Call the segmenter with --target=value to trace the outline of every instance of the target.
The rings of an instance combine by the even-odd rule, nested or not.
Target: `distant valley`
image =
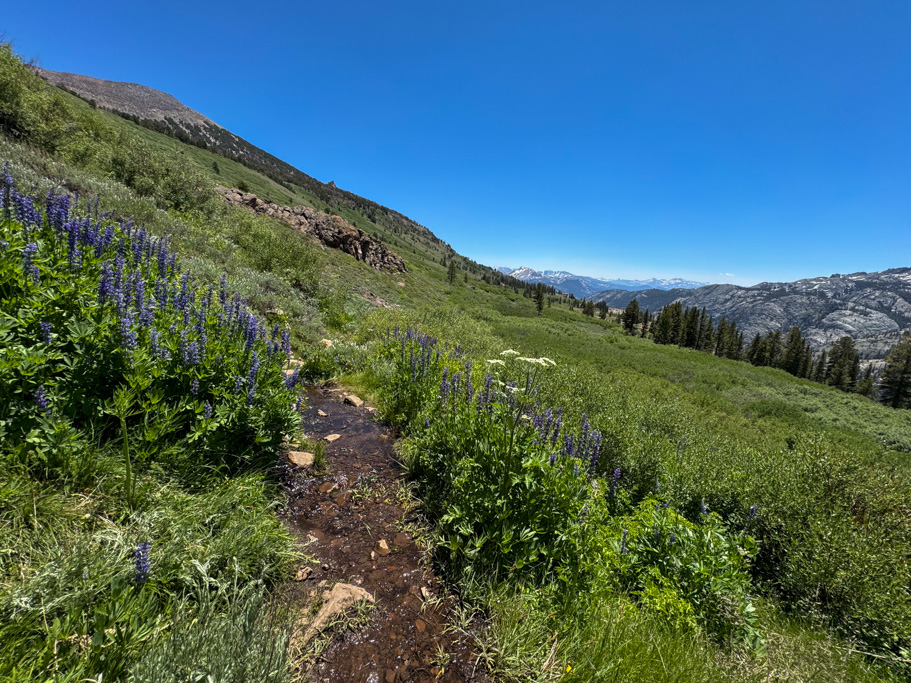
[[[704,286],[708,283],[690,281],[678,278],[664,280],[652,278],[647,280],[629,280],[623,279],[611,280],[573,274],[568,272],[551,270],[537,271],[527,267],[512,268],[508,267],[497,267],[500,272],[520,280],[537,284],[539,282],[580,298],[588,298],[597,293],[610,289],[619,289],[633,291],[652,289],[662,290],[695,288]]]
[[[902,332],[911,330],[911,268],[893,268],[885,271],[811,278],[789,283],[762,283],[748,288],[727,284],[708,285],[694,289],[669,289],[655,288],[637,291],[612,288],[590,297],[596,302],[603,301],[613,307],[623,308],[634,298],[642,308],[656,312],[664,306],[679,301],[685,306],[705,307],[707,313],[717,319],[724,316],[737,322],[748,340],[758,333],[762,334],[777,329],[786,330],[793,326],[798,326],[815,349],[825,348],[842,336],[852,336],[861,355],[864,359],[881,359],[900,338]]]

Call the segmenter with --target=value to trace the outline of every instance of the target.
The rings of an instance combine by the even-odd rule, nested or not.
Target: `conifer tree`
[[[906,408],[911,407],[911,334],[906,334],[897,345],[890,350],[885,359],[885,367],[880,378],[880,402],[895,408]]]
[[[810,379],[815,382],[824,383],[826,382],[826,376],[828,365],[828,356],[827,351],[824,350],[821,354],[817,362],[814,367],[812,375]]]
[[[544,306],[544,296],[545,298],[544,286],[542,283],[538,283],[535,289],[535,300],[537,312],[539,316],[542,314]]]
[[[826,383],[847,392],[854,392],[859,372],[859,355],[854,346],[853,339],[849,336],[844,336],[834,344],[829,355],[826,377]]]
[[[637,300],[635,299],[630,301],[622,315],[621,323],[623,327],[628,333],[632,334],[635,326],[640,322],[640,308]]]
[[[799,377],[806,350],[803,336],[799,328],[794,325],[788,334],[782,359],[781,368],[793,375]]]

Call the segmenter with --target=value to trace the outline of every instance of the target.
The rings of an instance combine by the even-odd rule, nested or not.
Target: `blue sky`
[[[0,19],[0,28],[23,56],[36,58],[43,67],[157,87],[311,175],[390,206],[423,223],[462,253],[490,265],[526,265],[610,277],[678,277],[743,284],[911,265],[911,27],[911,4],[904,2],[596,2],[401,2],[389,3],[25,2]]]

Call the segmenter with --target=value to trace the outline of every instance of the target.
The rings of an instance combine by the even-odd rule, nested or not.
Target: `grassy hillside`
[[[21,187],[43,194],[54,186],[100,200],[101,210],[132,217],[157,237],[166,236],[202,289],[226,274],[254,311],[288,325],[306,378],[340,377],[371,394],[407,436],[401,452],[423,500],[425,519],[436,538],[434,556],[467,606],[485,611],[488,625],[481,648],[495,675],[507,680],[629,680],[656,681],[756,680],[899,680],[911,655],[911,546],[908,459],[911,448],[911,415],[786,374],[627,336],[612,322],[586,317],[551,298],[540,315],[524,290],[482,280],[490,271],[455,256],[460,268],[453,283],[441,261],[454,255],[431,234],[340,201],[334,205],[300,187],[280,185],[257,172],[91,107],[32,78],[8,51],[0,55],[0,158],[11,160]],[[227,177],[269,199],[330,209],[383,240],[406,259],[410,272],[392,277],[317,244],[283,224],[224,206],[212,188]],[[57,529],[54,515],[75,519],[88,490],[84,483],[42,518],[43,529]],[[560,441],[540,438],[540,415],[547,409],[562,408]],[[28,529],[28,505],[0,509],[3,528]],[[22,489],[47,492],[56,484],[43,473],[17,473]],[[0,604],[14,605],[20,581],[11,565],[0,588]],[[23,570],[32,578],[51,571],[50,550]],[[146,481],[150,490],[170,491],[155,471]],[[116,434],[97,447],[109,454],[120,445]],[[325,334],[337,340],[330,350],[311,343]],[[583,454],[567,446],[566,435],[587,445]],[[164,516],[178,501],[159,493]],[[199,498],[192,505],[225,508],[223,502]],[[200,454],[182,444],[188,463]],[[140,661],[144,641],[137,641],[133,661]],[[29,628],[40,634],[39,611]],[[270,565],[280,575],[278,555]]]

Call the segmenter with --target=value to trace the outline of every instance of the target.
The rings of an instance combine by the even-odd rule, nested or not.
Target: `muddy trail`
[[[406,527],[417,518],[403,508],[395,498],[403,473],[394,456],[394,433],[374,419],[371,408],[345,403],[345,394],[336,386],[310,388],[302,425],[309,439],[324,441],[330,474],[315,477],[308,468],[296,466],[283,456],[282,481],[289,499],[281,516],[299,540],[304,552],[319,562],[302,567],[292,588],[291,599],[303,608],[312,605],[311,619],[321,601],[329,602],[329,589],[334,586],[364,596],[368,593],[375,602],[368,610],[347,608],[348,627],[330,629],[313,637],[308,650],[319,653],[303,659],[300,673],[304,681],[342,683],[394,683],[436,681],[487,681],[476,661],[469,637],[446,629],[453,616],[454,600],[441,598],[441,586]],[[302,638],[305,645],[310,642],[310,632]]]

